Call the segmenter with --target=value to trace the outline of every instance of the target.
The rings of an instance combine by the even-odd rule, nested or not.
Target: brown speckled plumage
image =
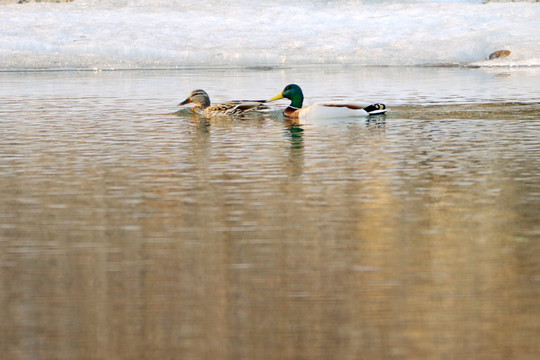
[[[192,103],[196,105],[191,109],[192,112],[206,117],[227,116],[237,116],[252,112],[268,109],[268,107],[259,102],[253,102],[235,101],[224,103],[211,105],[210,99],[207,93],[204,90],[198,89],[191,92],[188,98],[178,105],[185,105],[189,103]]]

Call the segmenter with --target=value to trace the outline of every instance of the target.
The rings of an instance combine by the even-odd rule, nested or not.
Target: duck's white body
[[[359,104],[338,104],[316,103],[309,106],[299,109],[298,116],[299,120],[315,120],[350,117],[367,116],[370,114],[362,108],[364,107]]]

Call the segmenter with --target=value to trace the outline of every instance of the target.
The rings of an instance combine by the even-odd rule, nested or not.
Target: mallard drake
[[[207,117],[224,116],[237,116],[252,112],[268,109],[268,107],[262,104],[265,101],[233,101],[219,104],[211,105],[210,99],[207,93],[204,90],[198,89],[192,91],[187,99],[177,105],[180,106],[192,103],[196,105],[191,108],[191,112]]]
[[[285,98],[292,100],[290,104],[283,112],[285,116],[292,119],[329,118],[344,117],[358,115],[373,115],[385,113],[387,110],[385,104],[373,104],[366,107],[358,104],[344,104],[322,103],[317,103],[306,107],[302,107],[304,98],[301,88],[295,84],[289,84],[284,88],[282,92],[267,101],[269,102]]]

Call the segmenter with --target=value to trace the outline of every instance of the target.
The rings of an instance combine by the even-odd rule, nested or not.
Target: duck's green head
[[[290,84],[285,87],[281,93],[270,99],[267,101],[273,101],[284,98],[291,100],[290,106],[297,108],[301,108],[303,103],[303,94],[301,89],[298,85],[294,84]]]

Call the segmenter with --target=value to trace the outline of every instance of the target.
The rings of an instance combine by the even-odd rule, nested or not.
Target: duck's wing
[[[346,108],[354,110],[363,110],[364,108],[364,107],[358,104],[337,104],[329,103],[331,104],[326,103],[323,103],[319,104],[319,105],[327,107]]]
[[[366,111],[369,115],[381,114],[385,113],[387,110],[386,106],[383,104],[373,104],[368,106],[364,106],[357,104],[321,104],[322,106],[329,107],[336,107],[347,108],[353,110],[362,110]]]
[[[231,103],[265,103],[268,101],[266,100],[232,100]]]
[[[249,112],[267,110],[268,108],[267,106],[259,102],[241,102],[235,101],[213,105],[205,109],[206,114],[221,115],[240,115]]]
[[[238,109],[245,110],[258,107],[261,106],[264,101],[252,101],[244,100],[238,101],[240,100],[233,100],[235,101],[231,101],[224,103],[216,104],[209,107],[209,109],[215,110],[219,110],[219,109],[223,110]]]
[[[224,113],[230,110],[235,108],[236,104],[232,103],[222,103],[218,104],[212,105],[206,108],[205,111],[210,112],[214,112],[218,113],[220,112]]]
[[[253,102],[243,101],[241,102],[237,102],[235,108],[235,109],[239,110],[244,111],[255,109],[264,109],[269,108],[265,105],[264,105],[260,102]]]

